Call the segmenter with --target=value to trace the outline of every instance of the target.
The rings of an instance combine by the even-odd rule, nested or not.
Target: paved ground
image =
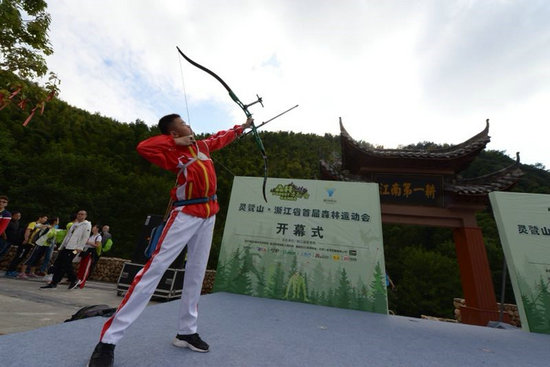
[[[25,280],[13,279],[4,277],[4,272],[0,272],[0,335],[27,331],[50,325],[62,323],[82,307],[97,304],[105,304],[116,308],[123,298],[117,295],[116,284],[88,281],[84,289],[67,290],[68,284],[61,283],[56,289],[39,289],[45,283],[42,279]]]

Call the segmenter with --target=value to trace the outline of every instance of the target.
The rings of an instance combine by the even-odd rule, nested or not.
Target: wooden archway
[[[461,318],[463,323],[486,326],[489,321],[499,320],[499,314],[488,260],[483,240],[482,231],[477,225],[475,212],[483,208],[472,206],[468,208],[434,208],[407,206],[391,204],[381,204],[382,223],[431,226],[452,228],[463,293],[467,305],[461,309]]]
[[[340,161],[329,163],[321,161],[321,178],[332,180],[373,182],[379,183],[382,218],[383,223],[446,227],[452,229],[466,306],[461,311],[461,318],[463,323],[486,326],[489,321],[498,320],[499,316],[491,273],[481,231],[476,222],[476,212],[484,210],[488,203],[488,194],[492,191],[505,191],[512,187],[523,174],[519,166],[519,153],[516,163],[498,171],[479,177],[464,179],[458,174],[468,167],[490,141],[488,119],[484,130],[460,144],[439,149],[428,148],[404,149],[385,149],[375,148],[371,144],[355,141],[344,128],[340,119],[342,154]]]

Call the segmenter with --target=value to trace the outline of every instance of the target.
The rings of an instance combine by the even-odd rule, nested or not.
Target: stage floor
[[[199,333],[211,346],[210,353],[198,353],[172,346],[171,341],[174,336],[179,300],[149,306],[127,332],[115,351],[115,367],[202,366],[206,367],[251,366],[294,366],[298,367],[345,366],[443,366],[447,367],[508,366],[547,366],[550,362],[550,335],[530,333],[519,330],[489,328],[349,310],[223,293],[215,293],[201,296],[200,306]],[[29,331],[0,336],[0,360],[3,367],[85,366],[96,343],[105,318],[95,317],[78,321],[49,326]]]

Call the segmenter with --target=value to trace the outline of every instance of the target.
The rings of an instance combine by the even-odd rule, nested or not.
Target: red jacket
[[[7,227],[11,220],[11,213],[5,209],[0,211],[0,235],[2,235],[5,231]]]
[[[174,201],[185,200],[196,198],[210,197],[216,194],[217,180],[214,165],[210,157],[210,152],[221,149],[230,143],[243,132],[240,125],[235,125],[232,129],[219,132],[190,146],[177,146],[171,135],[158,135],[140,142],[137,147],[138,153],[153,164],[177,174],[176,186],[171,191],[171,196]],[[190,215],[206,218],[216,214],[219,210],[219,203],[215,200],[205,203],[189,205],[182,207],[183,212]]]

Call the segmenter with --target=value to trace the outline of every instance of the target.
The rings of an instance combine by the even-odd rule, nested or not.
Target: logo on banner
[[[307,188],[301,186],[299,187],[292,182],[286,185],[279,184],[274,188],[270,192],[275,196],[279,196],[280,200],[295,201],[299,199],[309,199],[309,194]]]
[[[323,202],[329,204],[335,204],[336,202],[336,200],[334,198],[334,194],[336,190],[336,189],[332,187],[330,188],[325,188],[327,197],[323,199]]]

